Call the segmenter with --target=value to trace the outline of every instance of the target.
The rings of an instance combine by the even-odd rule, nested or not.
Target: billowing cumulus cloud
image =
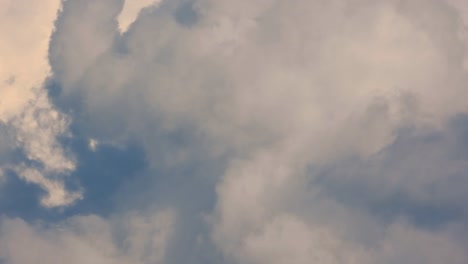
[[[23,85],[33,95],[26,101],[17,95],[15,74],[5,74],[4,90],[12,99],[2,112],[5,129],[0,128],[2,138],[15,137],[15,143],[1,145],[0,154],[18,146],[23,149],[29,162],[5,165],[26,181],[36,183],[49,193],[41,202],[48,207],[71,204],[87,193],[69,191],[58,175],[65,175],[80,166],[74,175],[77,182],[88,179],[80,175],[89,161],[73,159],[56,138],[66,135],[70,124],[81,146],[69,145],[78,154],[85,149],[97,157],[107,148],[124,150],[131,143],[141,147],[145,161],[138,172],[129,171],[112,196],[115,218],[127,219],[128,210],[169,207],[179,216],[153,222],[137,218],[129,221],[135,224],[120,225],[96,211],[90,216],[66,216],[56,225],[41,226],[18,219],[5,218],[1,228],[11,230],[1,237],[4,259],[9,263],[32,263],[48,250],[66,252],[67,256],[89,251],[88,260],[109,263],[184,263],[188,260],[207,263],[370,263],[467,263],[467,231],[466,183],[468,122],[465,19],[467,7],[459,0],[401,1],[336,0],[292,1],[266,0],[240,1],[218,0],[168,1],[66,0],[56,18],[54,33],[46,44],[51,70],[49,81],[43,86],[44,74],[35,83]],[[14,240],[28,237],[47,248],[30,259],[15,253]],[[107,172],[126,165],[101,162],[93,176],[103,189],[113,187],[113,177],[97,180]],[[159,229],[160,222],[172,234],[166,243],[166,235],[147,245],[146,230]],[[97,224],[103,228],[102,251],[89,246],[87,241],[95,241],[90,232]],[[141,248],[157,253],[154,258],[140,252]]]

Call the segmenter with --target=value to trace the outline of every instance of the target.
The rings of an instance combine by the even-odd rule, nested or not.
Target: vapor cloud
[[[128,27],[136,20],[138,15],[141,11],[143,9],[149,7],[153,5],[155,6],[161,1],[159,0],[137,0],[135,1],[126,1],[124,2],[124,6],[118,17],[119,27],[120,31],[123,32],[127,31]]]
[[[62,223],[54,225],[41,223],[29,224],[20,219],[3,219],[0,228],[2,234],[0,238],[0,256],[7,263],[17,264],[28,263],[62,263],[66,260],[70,263],[81,263],[85,262],[98,263],[164,263],[165,248],[172,232],[172,223],[174,219],[174,212],[164,211],[149,215],[129,214],[119,219],[106,219],[96,216],[76,216]],[[25,253],[24,248],[29,249]],[[22,245],[21,249],[17,245]]]
[[[21,149],[25,156],[24,162],[14,163],[8,162],[1,165],[0,170],[13,172],[26,181],[40,186],[47,193],[41,200],[41,204],[48,207],[66,206],[81,198],[81,193],[66,190],[62,178],[75,168],[75,162],[60,145],[57,138],[66,134],[69,121],[68,117],[56,110],[49,100],[47,93],[43,88],[43,83],[50,73],[50,68],[47,57],[48,55],[49,41],[60,6],[60,0],[50,1],[13,1],[5,0],[0,2],[1,8],[0,32],[4,39],[0,45],[0,52],[2,59],[0,70],[0,121],[7,126],[10,136],[1,140],[9,141],[5,145],[6,151]],[[30,165],[36,161],[38,165]]]
[[[101,146],[123,147],[129,142],[136,142],[145,154],[144,181],[130,174],[122,187],[116,209],[128,204],[143,211],[163,205],[191,219],[204,219],[199,222],[166,217],[153,221],[136,219],[123,226],[115,225],[114,220],[99,216],[74,216],[61,222],[62,230],[53,225],[45,228],[19,219],[5,219],[1,228],[11,230],[1,237],[4,257],[8,263],[33,263],[43,252],[59,250],[70,256],[82,251],[92,260],[108,263],[178,263],[183,252],[218,263],[329,263],[467,263],[466,212],[466,187],[468,106],[465,27],[466,6],[460,1],[370,1],[366,0],[292,1],[264,0],[242,1],[217,0],[169,1],[67,0],[61,5],[55,1],[48,22],[55,20],[55,12],[60,9],[50,42],[45,42],[41,59],[48,48],[51,73],[49,87],[42,85],[48,71],[46,59],[35,82],[21,84],[11,70],[5,71],[1,93],[16,99],[0,104],[0,116],[17,141],[13,144],[0,145],[4,148],[20,146],[29,160],[42,165],[1,163],[25,180],[37,184],[49,193],[41,201],[47,207],[70,205],[86,196],[86,192],[68,190],[62,178],[74,170],[78,164],[56,138],[67,134],[72,123],[84,138],[85,147],[97,153]],[[196,167],[203,167],[214,186],[205,187],[213,194],[213,200],[187,195],[183,186],[205,179],[197,175]],[[13,241],[32,236],[31,243],[44,244],[46,248],[30,258],[16,254]],[[92,230],[98,224],[105,231],[98,251],[87,245],[87,241],[94,241]],[[152,228],[171,231],[150,243],[145,235]],[[131,246],[123,247],[113,238],[122,232]],[[18,94],[17,86],[31,94],[28,100]],[[156,253],[154,257],[141,253],[142,247]],[[126,212],[118,211],[113,214],[126,220]],[[53,263],[66,256],[55,256]]]

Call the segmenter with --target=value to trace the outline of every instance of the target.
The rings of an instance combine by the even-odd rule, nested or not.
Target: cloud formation
[[[82,197],[82,192],[67,191],[60,177],[74,170],[76,163],[58,142],[57,137],[65,135],[71,122],[93,152],[102,146],[124,147],[129,142],[135,142],[144,150],[146,161],[142,179],[129,174],[116,202],[116,208],[125,204],[145,211],[148,207],[167,206],[203,221],[197,223],[170,218],[154,221],[136,220],[135,234],[130,243],[138,253],[125,252],[108,231],[103,234],[102,251],[87,247],[89,229],[98,224],[104,230],[116,228],[117,232],[134,232],[99,216],[75,216],[62,222],[63,230],[48,225],[45,229],[18,219],[4,219],[3,229],[13,230],[0,238],[6,263],[31,263],[40,256],[22,260],[10,242],[26,236],[53,251],[61,249],[72,256],[81,250],[91,259],[82,261],[160,263],[179,263],[177,253],[197,248],[196,258],[219,262],[217,251],[224,263],[351,263],[466,263],[467,234],[465,197],[467,154],[467,98],[466,45],[463,20],[466,10],[462,2],[441,0],[413,1],[390,0],[378,2],[369,0],[293,1],[262,0],[244,1],[215,0],[171,1],[87,1],[66,0],[58,15],[49,47],[51,99],[41,85],[46,75],[40,75],[35,82],[21,85],[32,94],[29,100],[9,101],[0,113],[29,160],[39,162],[41,166],[22,164],[11,167],[21,178],[39,185],[49,193],[41,202],[46,207],[69,205]],[[194,164],[204,168],[213,183],[214,201],[185,202],[184,184],[200,181]],[[159,229],[157,222],[175,232],[169,244],[164,237],[146,245],[145,230]],[[17,83],[5,73],[4,92]],[[141,247],[157,252],[156,256],[141,257]],[[118,211],[115,215],[125,218],[126,212]],[[67,241],[78,241],[78,248]],[[171,187],[168,191],[158,185]],[[195,195],[189,199],[203,199]]]
[[[152,5],[156,5],[161,1],[159,0],[136,0],[134,1],[126,1],[124,2],[124,6],[122,10],[118,16],[119,28],[121,32],[125,32],[128,28],[137,18],[142,9],[146,8]]]
[[[54,225],[39,223],[33,225],[26,223],[20,219],[4,219],[1,224],[0,249],[0,257],[7,263],[15,264],[32,263],[46,263],[57,264],[66,261],[70,263],[81,263],[85,262],[96,263],[164,263],[164,251],[172,232],[172,223],[175,213],[168,211],[148,215],[130,214],[118,219],[106,219],[96,216],[76,216],[62,223]],[[28,248],[26,253],[23,248]],[[22,248],[17,247],[21,244]]]
[[[0,33],[5,37],[0,47],[0,52],[2,59],[2,66],[0,70],[0,121],[7,125],[10,136],[1,140],[9,141],[3,151],[10,151],[19,148],[25,154],[25,161],[18,163],[4,163],[0,169],[14,172],[25,181],[39,185],[47,193],[41,200],[41,204],[47,207],[53,207],[69,205],[81,198],[81,192],[69,192],[64,185],[62,178],[75,168],[75,161],[67,154],[58,141],[59,136],[65,135],[70,121],[67,116],[55,109],[48,97],[47,92],[43,87],[43,83],[50,72],[47,56],[48,56],[49,40],[52,33],[55,18],[60,7],[60,0],[39,2],[35,1],[14,1],[4,0],[0,3],[2,7]],[[40,8],[41,12],[37,12]]]

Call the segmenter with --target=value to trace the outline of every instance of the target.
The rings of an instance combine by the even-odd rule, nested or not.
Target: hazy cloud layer
[[[467,263],[466,217],[468,142],[466,47],[465,20],[467,7],[460,1],[429,0],[425,1],[313,0],[256,0],[250,1],[208,0],[127,1],[117,0],[66,0],[56,18],[59,3],[51,4],[51,15],[41,19],[50,29],[40,37],[48,40],[55,17],[55,30],[37,56],[27,55],[20,66],[2,69],[3,84],[0,98],[1,138],[15,138],[14,142],[0,144],[1,167],[48,191],[41,204],[48,207],[69,205],[98,189],[85,186],[100,183],[102,190],[109,190],[120,174],[102,180],[107,171],[127,166],[118,162],[104,162],[99,166],[84,158],[80,151],[99,157],[102,147],[126,152],[130,142],[140,147],[145,159],[139,170],[130,170],[112,191],[113,211],[104,216],[95,210],[91,216],[73,215],[54,223],[40,224],[6,217],[1,224],[0,252],[6,263],[38,263],[39,258],[51,264],[70,257],[78,262],[127,263],[265,263],[370,263]],[[67,189],[62,176],[71,174],[84,192]],[[5,53],[30,51],[19,44],[23,37],[0,50]],[[24,255],[14,246],[24,238],[37,251]],[[10,148],[24,151],[26,162],[9,162]],[[38,69],[25,67],[32,72],[20,72],[34,57],[34,63],[44,61]],[[81,143],[73,145],[59,139],[67,134]],[[52,75],[43,83],[48,73],[47,48]],[[141,211],[143,216],[129,216],[133,210]],[[81,171],[90,171],[97,175],[80,175]],[[23,83],[20,76],[35,78]],[[3,26],[6,36],[13,27]],[[25,27],[13,20],[8,25]],[[23,5],[7,2],[18,9]],[[20,21],[20,16],[5,16]],[[80,169],[92,165],[98,169]],[[17,14],[8,9],[4,14]]]

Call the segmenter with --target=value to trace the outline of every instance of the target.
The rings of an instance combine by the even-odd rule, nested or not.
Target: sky
[[[0,264],[78,263],[120,264],[396,264],[468,264],[468,55],[468,4],[462,0],[141,0],[0,0],[0,223]]]

